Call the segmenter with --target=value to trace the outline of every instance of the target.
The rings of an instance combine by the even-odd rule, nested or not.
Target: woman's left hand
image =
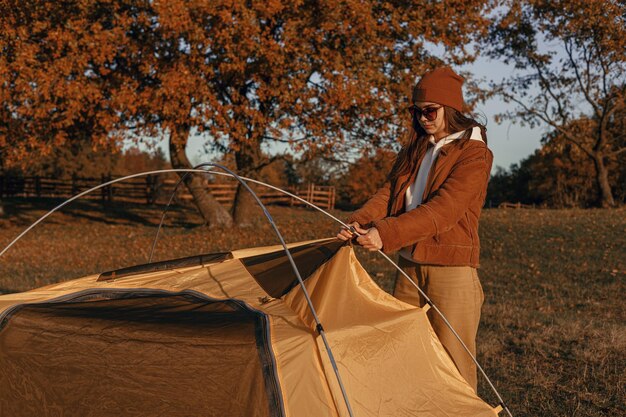
[[[357,232],[362,235],[356,239],[359,244],[365,248],[371,251],[377,251],[382,249],[383,245],[378,230],[374,227],[368,229],[356,228]]]

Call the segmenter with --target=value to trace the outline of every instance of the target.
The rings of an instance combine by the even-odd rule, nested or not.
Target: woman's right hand
[[[345,241],[355,238],[356,237],[358,237],[348,229],[346,227],[342,227],[337,236],[338,239]],[[362,230],[361,226],[358,222],[354,222],[347,225],[353,227],[357,230]]]

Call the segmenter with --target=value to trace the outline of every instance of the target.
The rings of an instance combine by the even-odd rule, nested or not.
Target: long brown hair
[[[388,178],[392,184],[396,183],[399,177],[414,172],[417,168],[418,156],[428,144],[428,135],[415,118],[413,120],[408,142],[401,150],[398,155],[393,167],[389,174]],[[487,143],[486,130],[485,126],[477,121],[473,118],[465,115],[457,110],[447,106],[443,106],[444,110],[444,119],[447,126],[447,131],[453,133],[465,131],[463,135],[459,140],[469,140],[473,126],[481,128],[481,135],[484,142]]]

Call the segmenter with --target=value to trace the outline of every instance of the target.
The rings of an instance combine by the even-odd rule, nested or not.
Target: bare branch
[[[593,153],[584,147],[582,141],[581,141],[567,129],[562,125],[551,119],[546,113],[538,112],[519,99],[512,95],[502,92],[500,93],[507,99],[517,104],[525,110],[528,114],[533,116],[547,124],[562,134],[564,138],[565,138],[579,148],[583,152],[590,157],[593,157]]]
[[[594,38],[593,41],[597,52],[596,57],[599,62],[602,73],[602,91],[604,96],[607,97],[609,94],[608,85],[607,81],[609,76],[609,69],[607,64],[604,59],[605,57],[603,53],[602,49],[598,43],[596,38]]]
[[[575,75],[580,88],[587,101],[592,107],[596,116],[596,117],[600,118],[602,114],[597,103],[593,99],[590,94],[589,91],[590,86],[585,84],[582,79],[576,59],[574,59],[572,41],[568,40],[565,40],[564,43],[565,50],[568,57],[569,61],[572,66],[574,70]]]
[[[557,111],[564,124],[567,120],[567,115],[559,97],[554,92],[549,81],[545,76],[541,67],[535,60],[532,60],[531,63],[535,68],[540,79],[540,83],[541,83],[543,87],[553,99],[557,106]],[[546,99],[546,104],[548,101]]]

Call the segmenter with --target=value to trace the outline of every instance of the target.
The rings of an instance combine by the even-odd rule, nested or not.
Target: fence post
[[[148,175],[147,177],[146,175],[146,189],[145,187],[146,195],[146,203],[148,204],[152,204],[153,200],[153,194],[152,189],[153,191],[152,180],[153,180],[152,175]]]
[[[333,190],[333,188],[331,187],[329,187],[328,194],[328,200],[327,207],[328,209],[332,209]]]
[[[113,196],[114,194],[113,187],[114,186],[110,185],[106,188],[108,188],[108,201],[111,202],[113,201]],[[111,181],[112,177],[110,173],[109,173],[107,177],[107,182]]]
[[[41,196],[41,180],[39,176],[35,176],[34,181],[35,179],[35,194],[37,198],[40,198]]]
[[[72,177],[71,188],[71,195],[73,196],[77,194],[78,192],[77,180],[77,176],[76,173],[73,173]]]
[[[103,187],[101,190],[101,197],[103,204],[106,200],[107,196],[107,192],[106,188],[108,187]],[[101,183],[105,183],[106,181],[105,175],[103,174],[101,174]]]

